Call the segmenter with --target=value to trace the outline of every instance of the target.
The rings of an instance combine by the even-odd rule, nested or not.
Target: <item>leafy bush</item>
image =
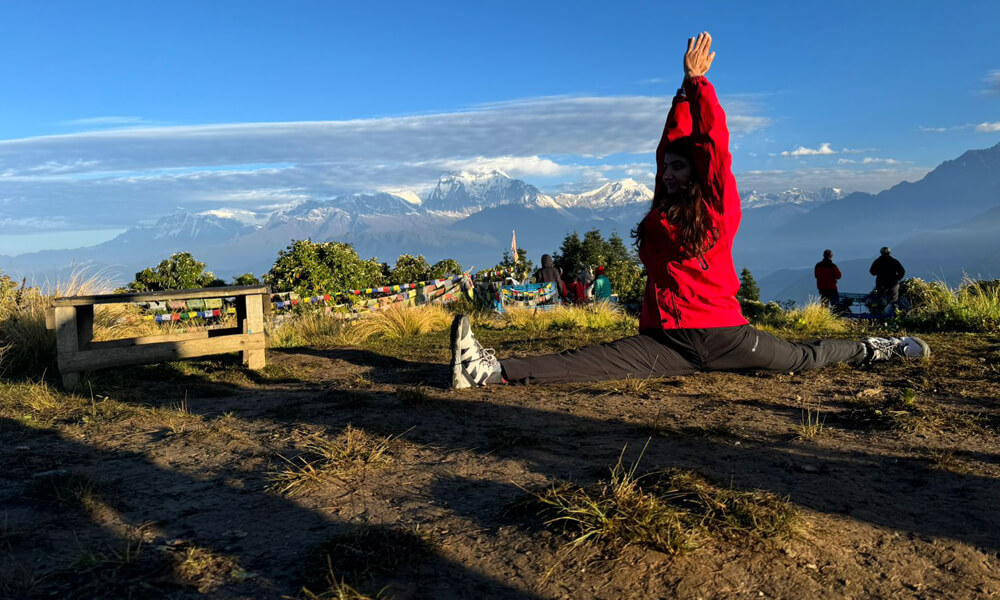
[[[277,259],[271,269],[264,277],[264,281],[275,291],[294,291],[304,296],[320,293],[335,293],[343,290],[372,287],[382,283],[383,274],[381,266],[376,259],[362,260],[350,244],[335,242],[316,243],[308,239],[293,241],[286,249],[279,251]]]
[[[225,285],[224,281],[217,279],[212,272],[205,271],[205,263],[196,260],[190,252],[174,253],[170,258],[163,260],[155,268],[147,268],[135,274],[135,281],[128,284],[128,289],[135,292],[148,291],[188,289],[210,287]]]
[[[464,272],[460,263],[452,259],[444,259],[431,266],[429,274],[429,279],[438,279],[450,276],[460,275]]]
[[[253,274],[248,272],[234,277],[232,283],[233,286],[243,286],[260,285],[261,281]]]
[[[394,267],[391,271],[388,284],[404,284],[414,282],[424,281],[432,278],[430,277],[431,267],[423,255],[414,256],[407,254],[403,254],[398,257]]]

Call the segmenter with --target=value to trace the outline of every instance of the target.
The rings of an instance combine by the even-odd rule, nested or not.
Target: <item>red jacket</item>
[[[639,323],[639,330],[730,327],[748,324],[735,297],[740,285],[732,256],[732,244],[741,220],[740,200],[731,167],[732,159],[729,149],[729,135],[724,114],[712,86],[705,77],[685,79],[684,88],[687,98],[675,98],[658,148],[655,193],[661,193],[664,147],[667,142],[686,135],[694,137],[694,165],[704,191],[709,213],[719,233],[718,241],[700,257],[683,259],[681,249],[676,239],[676,229],[659,210],[652,210],[643,220],[645,239],[639,254],[648,274]]]
[[[832,261],[824,260],[816,264],[814,268],[814,273],[817,283],[817,290],[837,290],[837,282],[842,276],[838,267]]]

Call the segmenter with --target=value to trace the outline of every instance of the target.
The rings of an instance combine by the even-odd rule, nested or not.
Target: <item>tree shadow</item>
[[[0,417],[0,437],[5,453],[34,451],[35,460],[6,461],[0,496],[5,507],[0,551],[4,551],[3,575],[30,573],[23,577],[5,580],[0,593],[12,597],[111,598],[201,597],[196,585],[182,578],[178,553],[195,547],[236,561],[242,575],[212,592],[236,597],[275,598],[297,593],[304,579],[303,566],[329,539],[354,540],[363,547],[366,540],[410,540],[409,534],[388,526],[350,523],[330,517],[254,485],[263,475],[248,472],[245,486],[204,474],[165,469],[141,453],[100,449],[67,439],[53,430],[27,428],[17,421]],[[403,595],[446,598],[485,597],[528,599],[538,596],[476,572],[444,556],[431,545],[417,541],[419,559],[397,563],[397,568],[353,582],[374,594],[385,584]],[[332,571],[339,576],[357,574],[348,557],[331,557]],[[155,539],[143,539],[143,531],[160,531]]]

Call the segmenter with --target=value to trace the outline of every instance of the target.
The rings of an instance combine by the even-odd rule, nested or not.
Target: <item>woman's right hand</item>
[[[699,34],[696,38],[689,38],[688,43],[688,48],[684,57],[685,78],[690,78],[705,75],[709,69],[715,57],[715,53],[710,51],[712,41],[711,34],[704,32]]]

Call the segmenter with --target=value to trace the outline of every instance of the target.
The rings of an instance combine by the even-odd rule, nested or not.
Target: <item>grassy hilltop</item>
[[[448,390],[448,311],[439,307],[389,311],[353,325],[306,313],[269,330],[268,366],[261,372],[246,371],[235,356],[97,372],[74,394],[54,387],[52,335],[44,330],[42,295],[6,296],[0,316],[0,463],[0,597],[338,598],[789,597],[987,597],[1000,593],[1000,528],[995,509],[1000,492],[1000,335],[995,286],[976,284],[955,291],[920,282],[921,301],[907,317],[876,326],[842,321],[818,306],[794,312],[761,309],[760,324],[783,335],[846,337],[919,331],[934,349],[931,359],[862,370],[841,366],[803,373],[711,373],[663,379],[635,379],[575,385]],[[633,334],[636,319],[605,308],[473,315],[477,334],[502,357],[554,352]],[[98,337],[134,335],[156,327],[126,307],[98,316]]]

